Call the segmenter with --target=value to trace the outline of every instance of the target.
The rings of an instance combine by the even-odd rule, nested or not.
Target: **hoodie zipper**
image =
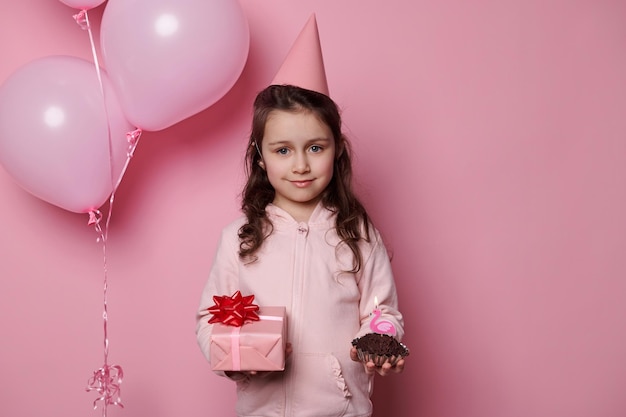
[[[294,322],[302,318],[302,311],[303,305],[302,300],[304,296],[304,283],[305,257],[308,233],[309,229],[307,223],[302,222],[297,225],[295,236],[293,263],[293,276],[291,310],[294,318]],[[290,400],[294,398],[294,391],[293,380],[297,372],[297,360],[291,360],[291,371],[286,385],[285,412],[285,416],[292,416],[294,411]],[[289,336],[294,346],[300,347],[301,330],[303,326],[299,326],[298,331],[294,325],[293,334]]]

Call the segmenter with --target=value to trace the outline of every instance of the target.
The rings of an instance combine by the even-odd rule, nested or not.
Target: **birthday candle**
[[[379,319],[382,313],[378,306],[378,300],[376,295],[375,298],[375,307],[372,313],[373,317],[370,323],[370,328],[372,332],[382,334],[387,334],[392,336],[396,336],[396,329],[393,323],[389,320]]]

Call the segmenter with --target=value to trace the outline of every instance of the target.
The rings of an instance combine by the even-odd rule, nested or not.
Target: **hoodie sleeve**
[[[214,304],[213,296],[231,295],[237,290],[238,284],[238,244],[237,225],[231,225],[223,230],[218,245],[209,276],[202,293],[199,307],[196,316],[196,331],[197,341],[202,352],[207,360],[210,360],[210,340],[211,330],[213,325],[208,323],[211,314],[206,310]]]
[[[389,257],[386,248],[378,231],[373,229],[371,236],[372,240],[369,245],[365,246],[363,252],[364,262],[361,270],[357,276],[361,296],[359,305],[361,326],[356,338],[372,332],[369,326],[371,319],[370,315],[375,307],[375,297],[378,301],[378,307],[382,313],[381,317],[393,323],[397,332],[396,339],[401,340],[404,334],[404,325],[403,316],[399,311],[398,300],[394,278]]]

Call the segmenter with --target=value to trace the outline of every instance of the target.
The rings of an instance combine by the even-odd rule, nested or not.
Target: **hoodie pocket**
[[[336,357],[330,354],[302,353],[293,358],[294,369],[293,388],[293,408],[295,415],[305,417],[338,417],[343,415],[348,407],[351,395],[347,385],[339,362]]]
[[[269,372],[269,373],[246,378],[237,382],[237,401],[236,410],[238,416],[252,416],[267,417],[284,415],[285,402],[283,377],[282,372]]]

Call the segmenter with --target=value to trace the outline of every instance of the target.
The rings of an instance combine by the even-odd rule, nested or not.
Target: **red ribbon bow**
[[[259,310],[259,306],[252,303],[254,299],[254,295],[242,296],[241,291],[237,291],[231,296],[213,296],[215,305],[208,308],[209,313],[214,314],[207,323],[214,323],[219,322],[226,325],[241,327],[247,321],[258,321],[259,317],[256,312]]]

